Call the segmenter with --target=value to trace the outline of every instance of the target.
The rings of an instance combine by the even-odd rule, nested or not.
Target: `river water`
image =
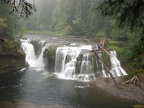
[[[21,70],[11,70],[10,72],[6,73],[0,75],[0,108],[132,108],[137,102],[120,98],[121,97],[115,97],[107,93],[103,90],[97,87],[94,83],[81,81],[73,80],[68,80],[57,78],[56,74],[52,72],[48,72],[44,70],[39,70],[35,67],[28,67],[30,68],[25,68]],[[56,40],[56,37],[52,39]]]
[[[109,94],[98,88],[93,84],[89,82],[83,82],[71,80],[65,80],[56,78],[54,74],[46,72],[47,71],[37,71],[33,68],[28,68],[28,69],[21,71],[14,71],[0,75],[0,100],[1,102],[5,101],[14,102],[21,104],[26,103],[31,103],[38,107],[46,105],[48,106],[57,104],[65,106],[67,108],[132,108],[132,106],[136,103],[134,102],[122,99],[118,97],[114,97]]]

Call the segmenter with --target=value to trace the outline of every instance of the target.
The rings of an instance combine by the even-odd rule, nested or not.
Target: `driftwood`
[[[106,65],[103,61],[99,56],[97,53],[97,52],[94,47],[90,42],[89,40],[87,41],[91,44],[92,48],[92,51],[96,53],[95,54],[99,59],[100,61],[103,65],[106,70],[106,71],[110,76],[116,85],[117,83],[113,76]],[[99,48],[100,48],[105,51],[108,55],[110,55],[106,50],[102,48],[104,46],[105,38],[102,42],[102,39],[100,39],[101,44],[99,44]]]
[[[96,53],[95,54],[99,59],[100,61],[103,65],[106,70],[106,71],[110,76],[116,85],[117,83],[113,76],[106,65],[103,61],[99,56],[97,53],[97,52],[94,47],[90,42],[91,41],[87,40],[91,45],[92,47],[92,51]],[[105,38],[104,40],[100,39],[100,42],[98,46],[100,48],[104,51],[109,55],[111,55],[103,48],[101,47],[104,47]]]
[[[120,84],[132,84],[136,85],[141,86],[140,84],[141,84],[137,76],[135,76],[130,79]],[[110,56],[110,53],[103,48],[103,47],[99,45],[98,47],[105,52]],[[107,70],[106,68],[108,67],[104,68]]]
[[[130,79],[120,84],[132,84],[140,86],[141,84],[137,76],[135,76]]]
[[[93,46],[91,47],[93,48],[92,51],[96,53],[95,54],[99,59],[100,61],[103,65],[106,70],[106,71],[110,76],[116,85],[117,83],[113,76],[106,65],[103,61],[99,56],[99,54],[98,56],[96,49],[95,51]],[[137,76],[135,76],[130,79],[120,84],[132,84],[136,85],[141,86],[141,84]],[[105,39],[102,40],[101,38],[98,46],[98,47],[105,52],[110,56],[110,53],[103,48],[104,46]],[[90,43],[90,42],[89,41],[89,43]]]
[[[103,48],[104,47],[99,46],[98,47],[109,55],[111,54]]]

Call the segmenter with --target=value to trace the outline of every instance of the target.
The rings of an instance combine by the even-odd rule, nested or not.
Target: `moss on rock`
[[[55,60],[56,50],[58,46],[51,46],[45,50],[44,55],[44,61],[46,65],[46,70],[50,71],[51,72],[55,71],[54,70],[55,64]]]
[[[10,37],[3,36],[5,37],[0,36],[4,39],[4,42],[1,42],[0,45],[0,73],[6,72],[8,70],[14,68],[21,68],[25,66],[26,66],[25,59],[25,55],[19,44],[16,42],[15,41],[12,37],[8,36]]]

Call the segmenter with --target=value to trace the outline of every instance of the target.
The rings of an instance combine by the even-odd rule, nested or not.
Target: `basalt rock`
[[[16,43],[14,39],[9,37],[10,38],[4,37],[2,37],[4,41],[2,42],[0,42],[0,73],[6,72],[12,69],[19,69],[26,66],[28,65],[25,63],[25,55],[21,48],[20,49],[20,45],[17,43]]]

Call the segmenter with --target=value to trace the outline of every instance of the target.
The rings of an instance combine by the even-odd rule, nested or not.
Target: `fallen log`
[[[137,76],[135,76],[130,79],[120,84],[132,84],[136,85],[141,86],[141,84]]]
[[[100,61],[103,65],[106,70],[106,71],[110,76],[116,85],[117,83],[113,76],[106,65],[103,61],[99,56],[100,55],[98,55],[96,50],[94,50],[92,51],[96,53],[95,54],[99,59]]]
[[[110,53],[103,48],[104,47],[99,46],[98,47],[108,54],[110,57]]]
[[[110,76],[116,85],[117,83],[113,76],[106,65],[103,61],[99,56],[97,53],[97,52],[94,47],[90,42],[89,40],[87,40],[89,44],[90,43],[91,44],[92,50],[92,51],[96,53],[95,54],[99,59],[100,61],[103,65],[106,70],[106,71]],[[109,56],[110,54],[99,45],[99,47],[105,51]],[[104,41],[105,41],[105,40],[104,39]],[[103,45],[104,47],[104,44]]]

